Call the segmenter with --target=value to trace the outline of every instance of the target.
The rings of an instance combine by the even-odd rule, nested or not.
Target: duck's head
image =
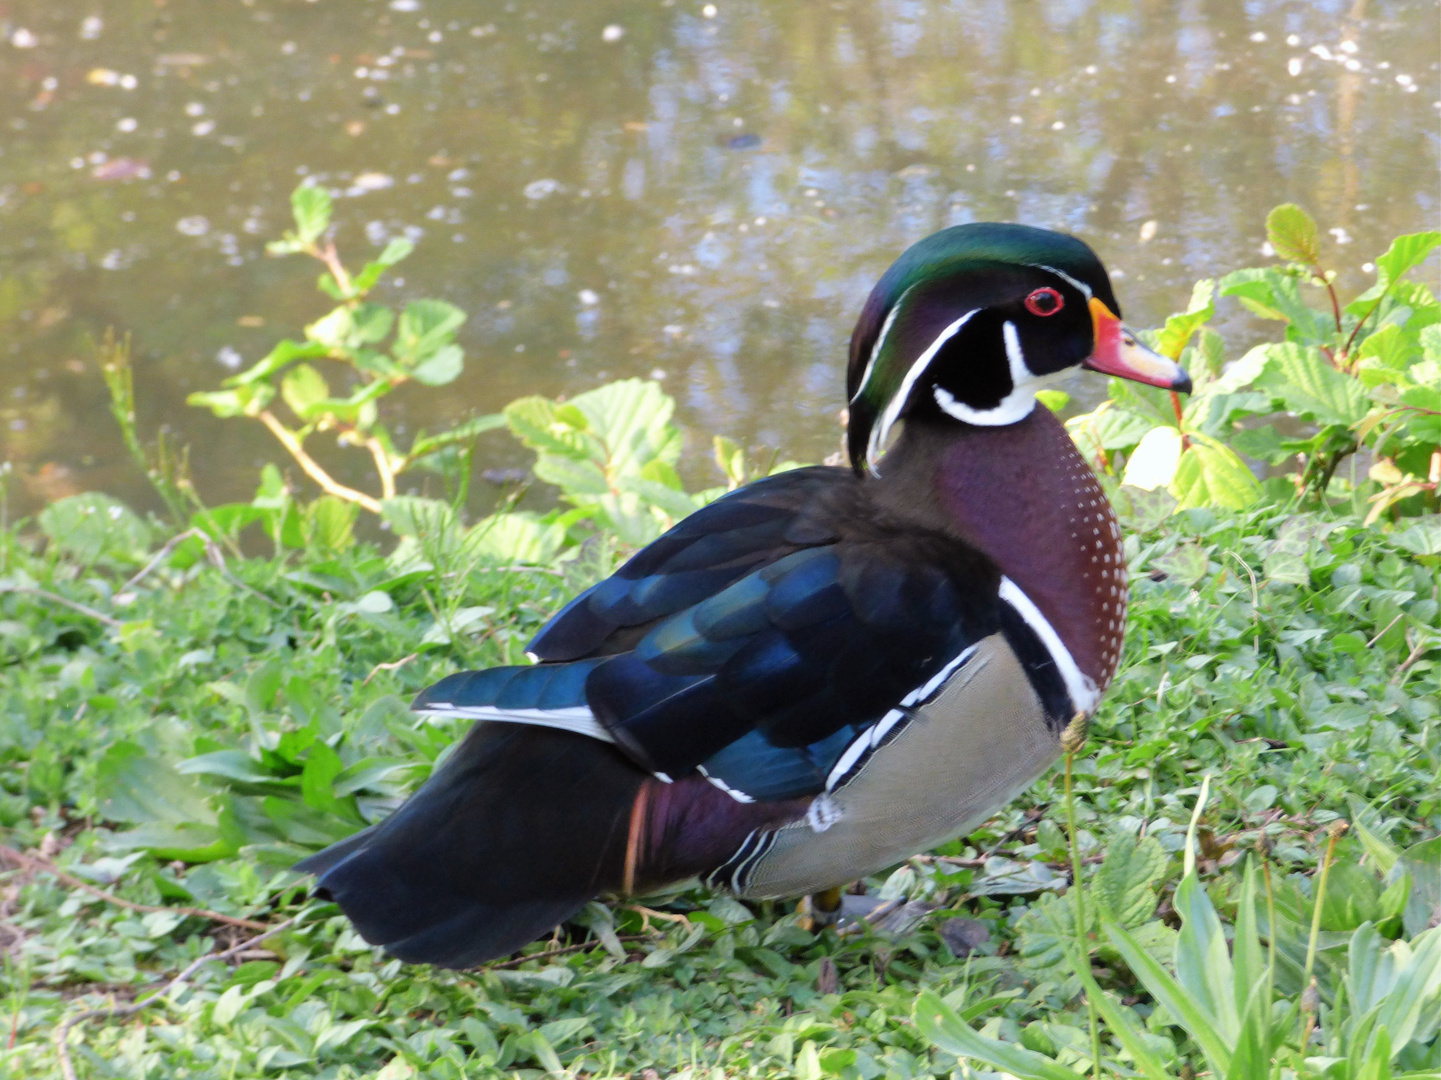
[[[928,415],[981,426],[1009,425],[1026,418],[1036,406],[1036,391],[1078,366],[1186,393],[1191,379],[1176,363],[1141,344],[1123,324],[1105,267],[1086,243],[1065,234],[1017,224],[975,223],[948,228],[913,245],[888,269],[870,294],[852,337],[848,373],[849,423],[848,448],[854,469],[874,468],[898,419]]]

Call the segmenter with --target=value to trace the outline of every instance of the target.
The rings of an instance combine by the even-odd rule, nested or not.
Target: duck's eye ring
[[[1042,287],[1029,294],[1025,299],[1024,303],[1027,310],[1032,314],[1043,317],[1053,315],[1061,310],[1064,305],[1064,298],[1056,289],[1049,287]]]

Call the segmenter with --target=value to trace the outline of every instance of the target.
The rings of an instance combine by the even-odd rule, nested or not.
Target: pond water
[[[0,23],[0,456],[14,464],[10,514],[74,491],[102,487],[142,507],[155,505],[112,424],[93,346],[108,328],[133,335],[141,425],[189,444],[197,487],[210,502],[249,497],[260,463],[284,456],[259,424],[219,420],[184,403],[325,311],[310,260],[267,258],[263,246],[288,224],[288,191],[307,176],[336,192],[339,248],[356,262],[396,234],[420,244],[381,299],[442,296],[466,310],[466,374],[449,388],[396,395],[400,429],[435,428],[531,392],[571,394],[616,377],[653,374],[679,402],[692,483],[718,481],[706,458],[712,432],[814,461],[837,449],[846,342],[861,301],[880,272],[909,243],[947,224],[994,218],[1062,228],[1086,238],[1110,265],[1129,322],[1145,327],[1185,303],[1194,279],[1260,261],[1265,211],[1280,200],[1303,203],[1332,234],[1326,250],[1349,289],[1394,234],[1438,224],[1438,8],[1428,0],[1062,0],[750,0],[619,2],[456,0],[4,0]],[[499,432],[480,444],[486,466],[523,465],[525,453]],[[344,480],[370,487],[366,460],[323,456]],[[1223,325],[1238,346],[1256,329],[1234,314]]]

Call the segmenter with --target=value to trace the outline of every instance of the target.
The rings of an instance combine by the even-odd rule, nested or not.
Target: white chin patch
[[[987,409],[977,409],[957,400],[950,392],[939,386],[933,388],[934,399],[940,408],[950,416],[970,424],[982,426],[1001,426],[1016,423],[1030,414],[1037,405],[1035,393],[1060,377],[1063,373],[1040,376],[1035,375],[1026,364],[1015,325],[1009,321],[1003,323],[1003,336],[1013,390],[994,407]]]

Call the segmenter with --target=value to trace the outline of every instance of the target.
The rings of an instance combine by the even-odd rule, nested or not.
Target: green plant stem
[[[326,492],[344,500],[355,503],[378,516],[381,512],[381,502],[371,496],[341,484],[332,477],[306,452],[297,436],[287,428],[268,410],[263,410],[257,415],[302,469]]]
[[[1268,859],[1263,855],[1261,859],[1262,872],[1266,890],[1268,922],[1268,1000],[1274,1001],[1275,976],[1277,951],[1276,937],[1277,933],[1275,906],[1274,888]]]
[[[1322,910],[1330,871],[1337,843],[1347,827],[1346,822],[1337,820],[1328,829],[1328,845],[1319,875],[1315,894],[1308,946],[1302,983],[1303,987],[1309,985],[1312,978],[1319,937]]]
[[[1089,968],[1089,949],[1086,937],[1085,906],[1082,887],[1082,861],[1078,845],[1073,784],[1073,766],[1076,748],[1067,748],[1065,756],[1064,787],[1067,809],[1067,818],[1072,875],[1076,928],[1077,961],[1084,970]],[[1088,991],[1087,1000],[1093,1056],[1094,1076],[1099,1080],[1101,1075],[1101,1053],[1098,1012],[1096,1003]]]

